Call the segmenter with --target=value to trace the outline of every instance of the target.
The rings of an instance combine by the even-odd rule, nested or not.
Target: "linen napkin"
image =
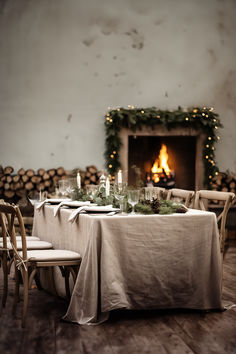
[[[70,200],[70,202],[66,201],[62,201],[61,203],[54,208],[54,217],[57,216],[57,215],[59,211],[62,206],[67,206],[76,207],[86,206],[90,205],[90,201],[84,201],[86,202],[78,201],[71,202]],[[73,202],[76,205],[74,206],[73,206]]]
[[[72,223],[75,221],[76,221],[77,218],[80,213],[83,212],[86,207],[87,206],[83,206],[76,209],[76,210],[72,212],[68,220]]]
[[[41,210],[44,206],[44,205],[50,200],[46,199],[45,200],[41,202],[36,206],[36,210]]]

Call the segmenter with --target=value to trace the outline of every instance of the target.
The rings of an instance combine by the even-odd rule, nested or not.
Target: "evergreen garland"
[[[205,174],[204,183],[210,187],[211,181],[214,176],[217,175],[219,170],[215,161],[215,143],[219,140],[218,131],[222,126],[217,114],[213,112],[213,108],[201,108],[197,107],[184,110],[180,107],[175,111],[161,110],[154,107],[148,108],[135,108],[131,106],[127,109],[123,108],[119,108],[111,110],[105,115],[105,121],[106,137],[105,146],[106,146],[104,155],[106,160],[106,167],[109,174],[114,176],[120,166],[119,155],[121,144],[121,139],[119,135],[121,128],[127,128],[134,132],[141,130],[143,126],[147,126],[153,129],[159,125],[163,125],[169,130],[179,126],[201,130],[206,134],[206,138],[203,149],[203,158],[205,170]]]

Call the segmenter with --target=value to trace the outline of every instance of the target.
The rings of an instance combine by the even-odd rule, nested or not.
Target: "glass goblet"
[[[60,180],[58,181],[59,193],[63,196],[61,197],[65,198],[68,192],[67,190],[69,183],[68,185],[68,180],[66,179],[62,179],[64,180]]]
[[[139,202],[139,198],[140,190],[128,190],[128,203],[132,205],[132,210],[131,215],[135,215],[134,208],[135,205]]]
[[[68,180],[68,184],[66,190],[68,194],[69,194],[72,199],[73,199],[72,196],[73,198],[73,194],[77,186],[77,179],[75,178],[69,178]]]
[[[115,198],[119,201],[120,208],[121,214],[124,214],[124,199],[127,193],[127,183],[116,183],[115,185],[114,183],[113,189]]]

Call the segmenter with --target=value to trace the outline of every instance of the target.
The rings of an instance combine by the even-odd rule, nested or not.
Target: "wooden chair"
[[[11,241],[7,231],[7,227],[10,223],[10,214],[1,215],[0,225],[2,225],[1,229],[0,246],[0,261],[2,265],[3,273],[3,277],[4,281],[3,288],[2,307],[6,306],[7,297],[8,293],[8,276],[10,273],[12,264],[14,260],[13,255],[13,249]],[[52,245],[50,242],[42,241],[37,237],[31,236],[26,236],[28,250],[35,250],[52,249]],[[15,236],[16,240],[16,246],[17,250],[22,250],[22,245],[21,236]],[[1,201],[0,205],[10,205],[2,201]],[[40,284],[37,277],[37,284],[39,288]],[[15,235],[15,229],[13,224],[13,231]]]
[[[69,276],[71,272],[74,282],[75,282],[79,266],[81,262],[81,257],[78,253],[66,250],[56,250],[52,249],[44,250],[27,250],[27,243],[24,222],[19,207],[14,205],[0,205],[0,220],[4,235],[9,235],[12,244],[15,268],[15,293],[14,298],[13,313],[15,313],[17,304],[19,300],[19,280],[21,275],[23,281],[24,293],[24,300],[22,322],[22,327],[25,327],[28,303],[28,292],[31,287],[34,278],[39,268],[48,267],[52,268],[58,266],[60,269],[65,279],[65,284],[67,296],[70,296],[69,281]],[[14,221],[15,217],[18,219],[22,241],[22,251],[17,250],[17,245],[14,228]],[[8,215],[10,218],[10,222],[6,225],[3,217]],[[6,236],[3,244],[6,246]]]
[[[181,189],[174,188],[169,190],[167,196],[167,200],[176,200],[176,201],[184,203],[184,204],[187,208],[191,205],[190,204],[194,197],[195,193],[194,191]]]
[[[235,198],[235,194],[230,192],[213,191],[207,190],[201,190],[196,192],[195,203],[194,205],[195,209],[206,210],[208,210],[208,206],[210,201],[222,201],[225,203],[222,205],[223,211],[218,215],[217,220],[219,229],[220,241],[220,248],[222,253],[224,254],[225,243],[226,233],[226,222],[227,214],[233,201]]]
[[[150,193],[151,196],[159,199],[164,199],[166,196],[166,189],[161,187],[144,187],[144,192],[146,197],[146,194]]]

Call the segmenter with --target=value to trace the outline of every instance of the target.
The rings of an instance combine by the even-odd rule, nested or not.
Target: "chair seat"
[[[63,261],[63,260],[67,261],[80,260],[81,258],[80,254],[72,251],[66,250],[37,250],[33,251],[27,251],[27,257],[29,261]],[[19,252],[20,256],[22,256],[22,252]]]
[[[29,241],[40,241],[40,238],[35,236],[26,236],[26,240]],[[16,236],[16,241],[21,241],[21,236]],[[7,238],[8,242],[10,239],[8,236]]]
[[[44,241],[27,241],[27,249],[32,250],[36,250],[40,249],[42,250],[49,249],[53,248],[52,244],[48,242]],[[22,243],[21,241],[17,241],[17,248],[18,250],[22,250]],[[7,248],[10,250],[12,250],[12,246],[10,242],[7,242]],[[0,248],[3,247],[3,243],[4,242],[0,241]]]

